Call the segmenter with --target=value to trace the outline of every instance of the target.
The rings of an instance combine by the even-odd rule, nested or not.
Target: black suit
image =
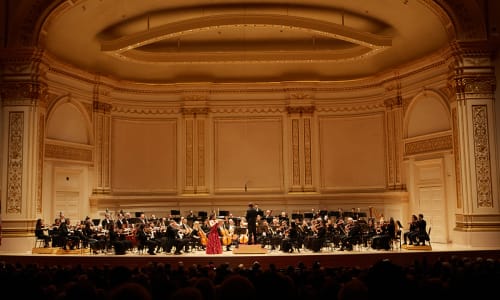
[[[257,240],[257,225],[256,227],[257,217],[258,213],[256,209],[252,207],[248,207],[250,208],[246,211],[246,218],[248,225],[248,244],[255,244]]]

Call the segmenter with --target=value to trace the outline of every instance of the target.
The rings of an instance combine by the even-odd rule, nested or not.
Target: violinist
[[[51,238],[49,235],[50,234],[45,234],[45,229],[46,229],[42,219],[40,218],[39,218],[36,223],[35,230],[35,236],[39,239],[45,240],[44,241],[44,247],[48,249],[49,245]]]
[[[285,232],[285,236],[282,240],[281,243],[280,250],[286,253],[288,253],[293,252],[294,248],[295,245],[298,251],[297,242],[299,235],[297,228],[297,226],[295,222],[291,222],[289,227]]]
[[[224,220],[217,220],[215,215],[216,214],[212,213],[209,218],[208,221],[210,227],[210,231],[207,235],[207,239],[206,254],[222,254],[222,246],[220,238],[220,232],[219,228],[222,227]]]
[[[417,217],[414,213],[411,218],[411,222],[409,222],[409,230],[404,233],[403,235],[404,241],[403,245],[405,245],[407,244],[407,240],[410,240],[410,244],[411,246],[412,242],[411,236],[416,235],[418,226],[417,227],[418,219]]]

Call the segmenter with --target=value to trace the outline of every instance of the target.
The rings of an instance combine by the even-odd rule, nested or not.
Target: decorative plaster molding
[[[472,105],[472,112],[473,137],[474,145],[474,153],[476,177],[477,203],[478,207],[485,207],[489,208],[493,207],[491,173],[491,167],[489,147],[489,137],[487,109],[487,105]]]
[[[42,212],[42,198],[43,176],[43,161],[44,163],[43,155],[44,151],[45,127],[45,115],[40,114],[38,120],[37,144],[38,147],[37,162],[36,161],[37,166],[36,177],[37,185],[36,189],[37,191],[35,207],[36,213],[41,214]]]
[[[460,141],[458,124],[457,109],[453,107],[452,111],[453,133],[454,153],[456,181],[456,187],[457,199],[456,208],[461,209],[463,205],[462,191],[461,180],[461,167],[460,162],[461,160]]]
[[[93,109],[95,112],[104,113],[104,114],[109,113],[112,109],[113,106],[110,104],[98,101],[93,101]]]
[[[453,136],[449,135],[442,136],[423,140],[413,142],[409,142],[405,143],[405,155],[407,156],[426,153],[438,151],[449,150],[453,150],[452,141],[452,137]]]
[[[315,106],[311,105],[312,106],[287,106],[286,109],[289,115],[290,114],[295,114],[293,113],[300,114],[313,114],[315,110]]]
[[[209,110],[207,107],[182,107],[180,110],[183,115],[188,115],[192,114],[193,115],[208,114]]]
[[[197,169],[198,179],[197,186],[206,186],[205,171],[205,164],[206,166],[205,159],[205,120],[198,119],[197,122],[197,135],[198,133],[197,139],[198,149],[197,147],[198,153],[198,171]]]
[[[52,159],[72,160],[77,161],[92,163],[93,161],[93,155],[92,150],[86,149],[65,145],[58,145],[47,143],[45,145],[45,158]]]
[[[7,171],[7,206],[6,210],[7,214],[20,214],[22,210],[22,193],[23,189],[22,185],[23,173],[23,164],[24,116],[24,112],[9,112],[8,144]]]

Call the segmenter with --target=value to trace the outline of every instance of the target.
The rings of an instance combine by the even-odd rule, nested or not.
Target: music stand
[[[140,214],[143,214],[143,212],[135,212],[135,217],[138,218],[142,215]]]
[[[180,210],[171,210],[171,215],[174,216],[180,216]]]
[[[314,215],[312,214],[314,213],[304,213],[304,218],[307,219],[312,219]]]
[[[296,213],[292,213],[292,219],[294,220],[299,219],[301,222],[304,216],[303,215],[303,214]]]
[[[329,217],[334,217],[339,218],[340,216],[340,212],[338,211],[329,211],[328,214]]]
[[[235,226],[240,226],[241,220],[241,218],[237,217],[234,217],[230,219],[233,219]]]
[[[219,211],[219,217],[224,217],[229,216],[229,211]]]
[[[198,214],[198,219],[202,221],[204,221],[207,217],[207,212],[205,211],[199,211]]]
[[[98,226],[99,225],[101,220],[99,219],[92,219],[92,224],[93,222],[94,226]]]

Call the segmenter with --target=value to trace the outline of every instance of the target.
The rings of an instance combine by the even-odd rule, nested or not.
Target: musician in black
[[[344,234],[341,239],[341,246],[340,251],[347,250],[352,251],[353,249],[353,245],[360,243],[362,239],[362,235],[361,228],[358,223],[354,221],[352,217],[348,217],[347,222],[344,227]]]
[[[149,234],[150,227],[144,223],[140,223],[136,234],[136,239],[138,243],[138,247],[141,248],[147,248],[150,255],[155,255],[155,250],[158,245],[156,241],[150,239],[150,232]]]
[[[416,230],[415,234],[410,235],[410,239],[413,244],[416,245],[425,245],[425,241],[429,241],[429,238],[426,227],[426,221],[422,213],[418,214],[418,219],[416,223]]]
[[[171,253],[172,248],[176,248],[174,254],[182,254],[181,250],[188,246],[188,240],[183,238],[182,234],[179,231],[179,225],[176,221],[172,219],[167,227],[166,232],[167,242],[165,250],[167,253]]]
[[[39,218],[36,223],[35,230],[35,237],[36,235],[37,239],[41,239],[44,240],[44,247],[48,249],[51,238],[49,235],[50,234],[45,234],[45,230],[46,230],[44,223],[43,225],[43,220],[40,218]]]
[[[283,238],[281,243],[280,250],[286,253],[294,252],[293,251],[295,247],[300,253],[299,247],[298,249],[297,244],[297,243],[299,236],[299,232],[297,228],[297,224],[296,223],[292,221],[289,227],[285,232],[284,238]]]
[[[411,237],[416,234],[417,234],[417,223],[418,219],[416,215],[412,215],[411,220],[411,221],[409,224],[409,230],[404,233],[403,235],[404,241],[403,245],[406,245],[408,240],[409,241],[411,246],[412,242],[412,238]]]

